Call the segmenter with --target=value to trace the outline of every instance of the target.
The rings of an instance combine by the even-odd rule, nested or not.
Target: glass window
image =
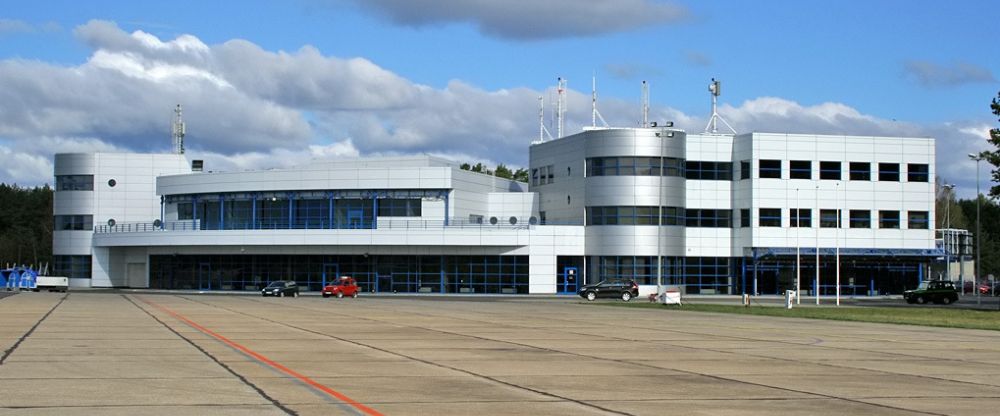
[[[782,166],[781,160],[763,160],[763,159],[759,161],[759,172],[758,176],[761,178],[782,178],[781,169],[782,171],[781,164]]]
[[[871,164],[868,162],[850,162],[849,166],[850,170],[850,180],[855,181],[871,181]]]
[[[547,171],[547,184],[549,184],[553,183],[555,170],[554,165],[549,165]]]
[[[811,209],[796,209],[792,208],[794,209],[790,209],[790,227],[811,227]]]
[[[840,221],[839,216],[840,213],[839,210],[829,209],[822,209],[820,212],[820,228],[837,228]]]
[[[537,168],[532,168],[531,171],[531,186],[535,186],[539,185],[539,169]],[[590,164],[588,162],[588,173],[590,168]]]
[[[929,182],[929,166],[926,164],[907,164],[907,178],[908,182]]]
[[[691,227],[722,228],[728,228],[732,226],[731,215],[731,210],[702,209],[686,209],[686,226]]]
[[[92,260],[90,255],[55,255],[52,257],[53,275],[71,278],[91,279],[91,264]]]
[[[378,216],[391,217],[417,217],[421,216],[421,199],[398,199],[388,198],[378,200]]]
[[[187,202],[182,203],[178,203],[177,208],[178,220],[193,220],[194,218],[193,203]]]
[[[678,207],[635,206],[594,206],[586,208],[587,225],[657,225],[656,219],[662,209],[663,225],[683,225],[683,219],[678,212],[684,212]]]
[[[748,229],[751,225],[751,220],[750,209],[740,209],[740,226]]]
[[[686,178],[694,180],[732,180],[732,162],[698,161],[687,161],[685,165],[686,171]]]
[[[908,211],[908,229],[929,229],[929,215],[928,211]]]
[[[849,224],[850,228],[871,228],[871,215],[870,211],[866,210],[849,210]]]
[[[740,180],[750,179],[751,177],[750,173],[751,169],[751,164],[749,160],[745,160],[740,162]]]
[[[900,178],[899,163],[879,163],[878,166],[879,167],[878,178],[879,181],[891,181],[898,182]]]
[[[837,161],[820,161],[820,179],[825,180],[841,180],[841,162]]]
[[[56,175],[56,191],[94,191],[94,175]]]
[[[661,158],[655,157],[600,157],[586,159],[586,176],[658,176],[662,174],[666,176],[684,176],[684,160],[675,158],[662,158],[662,168],[661,164]],[[543,173],[543,180],[547,178]]]
[[[812,167],[812,161],[796,161],[794,160],[789,162],[790,166],[790,179],[811,179]]]
[[[896,229],[900,228],[900,215],[899,211],[889,211],[879,210],[879,228],[888,229]]]
[[[93,230],[93,215],[56,215],[54,218],[55,225],[54,231],[78,230]]]
[[[781,227],[782,220],[781,215],[781,209],[775,208],[759,208],[759,227]]]

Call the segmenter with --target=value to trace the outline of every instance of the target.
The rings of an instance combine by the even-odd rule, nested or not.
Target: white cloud
[[[525,166],[530,142],[538,138],[538,97],[552,98],[551,91],[516,88],[489,91],[455,79],[440,89],[417,84],[362,58],[333,58],[308,45],[294,52],[269,51],[242,39],[209,46],[190,34],[166,41],[144,32],[126,33],[111,22],[91,21],[74,32],[94,49],[90,58],[77,67],[13,59],[0,61],[0,152],[16,161],[0,168],[0,181],[29,185],[50,182],[52,152],[123,151],[167,151],[170,147],[169,124],[174,104],[184,104],[189,158],[205,159],[208,170],[238,170],[288,167],[318,158],[429,153],[462,162]],[[964,154],[986,149],[985,137],[990,121],[967,120],[934,125],[900,122],[867,115],[844,103],[824,103],[807,106],[778,97],[760,97],[735,106],[722,104],[720,113],[741,132],[754,131],[929,137],[938,138],[938,174],[959,185],[959,192],[974,188],[974,166]],[[637,126],[641,117],[638,100],[600,99],[599,108],[605,119],[614,126]],[[584,91],[568,90],[567,133],[572,133],[591,123],[589,82]],[[675,121],[677,126],[696,133],[704,129],[706,115],[690,115],[665,106],[651,110],[650,121]]]
[[[533,40],[582,36],[591,36],[626,31],[648,26],[676,23],[688,19],[689,13],[685,7],[661,1],[647,0],[550,0],[544,1],[526,0],[354,0],[360,8],[382,16],[397,24],[416,27],[455,23],[472,23],[485,35],[514,40]]]

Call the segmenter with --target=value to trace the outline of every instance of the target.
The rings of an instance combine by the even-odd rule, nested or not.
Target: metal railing
[[[476,229],[519,230],[530,229],[539,224],[531,224],[528,219],[519,219],[512,225],[509,220],[490,224],[488,220],[482,222],[459,218],[446,220],[442,219],[389,219],[381,218],[376,221],[331,222],[323,221],[268,221],[212,223],[204,223],[200,220],[187,220],[160,222],[124,222],[113,225],[100,225],[94,227],[94,232],[99,234],[116,233],[179,231],[214,231],[281,230],[360,230],[383,229],[406,230],[453,229]],[[552,225],[584,225],[581,223],[562,223]]]

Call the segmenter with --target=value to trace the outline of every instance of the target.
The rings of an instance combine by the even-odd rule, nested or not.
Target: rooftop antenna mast
[[[734,134],[738,134],[727,121],[718,114],[717,109],[717,99],[721,92],[721,82],[712,77],[712,82],[708,88],[712,96],[712,115],[705,129],[705,132],[714,134],[718,133],[717,125],[717,121],[721,121]]]
[[[172,140],[174,152],[176,154],[184,154],[184,138],[186,130],[185,125],[182,119],[182,108],[180,104],[177,104],[174,110],[175,115],[174,116],[172,126]]]
[[[566,108],[565,95],[566,85],[567,81],[559,76],[557,87],[557,138],[563,137],[564,123],[565,125],[564,115]]]
[[[592,78],[592,127],[597,127],[596,122],[599,118],[602,123],[604,127],[610,127],[603,117],[599,112],[597,108],[596,78],[595,74]]]
[[[649,126],[648,120],[649,106],[649,86],[646,80],[642,80],[642,95],[641,99],[642,103],[642,127],[645,128]]]
[[[544,142],[547,136],[549,140],[553,139],[551,135],[545,126],[544,119],[544,101],[541,95],[538,97],[539,105],[539,124],[540,128],[539,135],[539,142]]]

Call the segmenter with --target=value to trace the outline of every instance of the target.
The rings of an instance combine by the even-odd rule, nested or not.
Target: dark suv
[[[931,281],[922,281],[916,289],[904,291],[903,296],[907,303],[913,304],[914,303],[923,304],[929,301],[936,303],[950,304],[958,300],[958,292],[951,281],[944,281],[935,280]]]
[[[619,298],[627,302],[638,295],[638,286],[634,281],[628,280],[619,280],[605,280],[598,283],[584,286],[579,290],[578,294],[582,297],[590,301],[600,298]]]

